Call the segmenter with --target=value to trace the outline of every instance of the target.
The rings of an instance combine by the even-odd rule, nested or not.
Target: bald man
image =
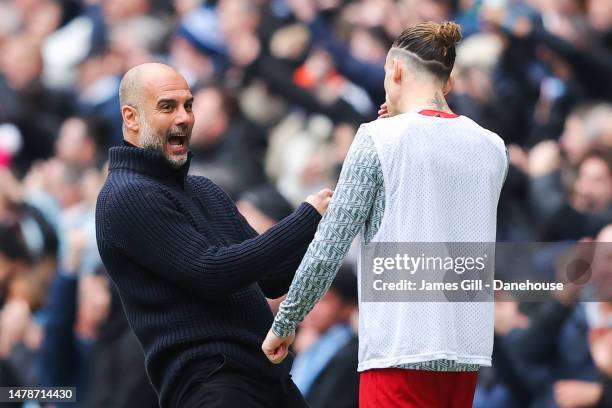
[[[260,236],[252,229],[226,194],[207,178],[187,175],[191,156],[189,145],[194,119],[192,111],[193,98],[185,79],[170,67],[162,64],[143,64],[126,72],[120,86],[121,113],[123,120],[124,146],[111,148],[109,152],[109,176],[97,200],[96,227],[98,247],[107,270],[119,291],[127,317],[145,352],[148,375],[163,407],[304,407],[305,403],[289,376],[290,363],[274,366],[259,350],[273,317],[265,297],[277,298],[286,293],[299,263],[329,202],[331,191],[326,190],[308,198],[297,210]]]

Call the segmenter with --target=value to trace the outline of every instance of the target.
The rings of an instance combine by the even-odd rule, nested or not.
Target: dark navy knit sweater
[[[98,198],[96,213],[96,231],[98,246],[104,265],[119,291],[127,317],[145,352],[147,372],[164,408],[168,405],[181,370],[188,362],[219,353],[243,366],[259,378],[281,379],[288,375],[290,361],[280,365],[272,365],[259,348],[272,323],[273,317],[265,297],[277,298],[286,293],[299,263],[315,233],[321,215],[310,205],[305,202],[293,213],[263,234],[258,235],[248,224],[225,193],[207,178],[187,176],[189,162],[177,171],[167,165],[161,153],[128,146],[110,148],[109,176]]]

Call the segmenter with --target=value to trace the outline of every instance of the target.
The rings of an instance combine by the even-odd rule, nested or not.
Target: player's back
[[[418,113],[406,113],[386,119],[378,120],[365,125],[374,143],[382,167],[385,195],[385,209],[380,226],[369,245],[388,242],[400,243],[461,242],[491,243],[495,241],[498,200],[507,170],[507,158],[503,140],[464,116],[449,118],[423,115]],[[364,291],[372,291],[370,287],[361,287],[364,280],[362,274],[369,273],[360,262],[360,327],[359,371],[444,359],[466,364],[490,365],[493,341],[493,302],[413,301],[409,292],[399,301],[369,302]],[[425,275],[410,275],[418,286]],[[401,250],[401,244],[393,247]]]
[[[366,125],[376,147],[382,167],[385,187],[385,210],[383,221],[373,241],[398,242],[493,242],[495,238],[497,205],[507,166],[504,143],[497,135],[481,127],[465,116],[447,117],[428,116],[416,113],[406,113],[387,119],[374,121]]]

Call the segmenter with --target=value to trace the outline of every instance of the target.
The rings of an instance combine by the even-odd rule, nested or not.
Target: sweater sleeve
[[[332,200],[319,225],[314,239],[310,245],[300,265],[289,290],[287,298],[281,304],[272,329],[275,334],[285,337],[294,332],[297,325],[314,306],[329,288],[354,238],[363,227],[371,212],[378,189],[384,188],[380,162],[373,142],[365,127],[361,126],[350,149],[342,169]]]
[[[306,251],[309,242],[311,241],[317,228],[313,228],[306,242],[302,245],[296,247],[285,257],[283,261],[276,264],[266,271],[265,275],[258,280],[258,284],[267,298],[276,299],[286,294],[297,269]],[[245,238],[252,238],[257,236],[258,234],[239,211],[229,197],[219,188],[220,196],[224,197],[227,203],[234,208],[237,215],[238,224],[242,231]]]
[[[156,190],[137,185],[124,185],[112,190],[104,210],[105,241],[116,248],[132,260],[175,285],[204,297],[216,297],[226,295],[255,282],[281,259],[285,258],[297,246],[306,246],[320,218],[315,208],[304,202],[297,210],[263,234],[229,246],[212,245],[213,237],[208,237],[196,230],[186,217],[167,196]]]
[[[267,298],[275,299],[285,295],[288,291],[295,274],[306,251],[308,245],[304,245],[296,250],[291,257],[278,264],[277,266],[271,270],[261,279],[258,282],[262,290]],[[314,236],[314,230],[312,235]]]

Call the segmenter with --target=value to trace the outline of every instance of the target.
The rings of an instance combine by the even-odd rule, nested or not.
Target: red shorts
[[[471,408],[479,372],[446,372],[388,368],[386,369],[374,369],[365,371],[360,373],[359,402],[359,408]]]

